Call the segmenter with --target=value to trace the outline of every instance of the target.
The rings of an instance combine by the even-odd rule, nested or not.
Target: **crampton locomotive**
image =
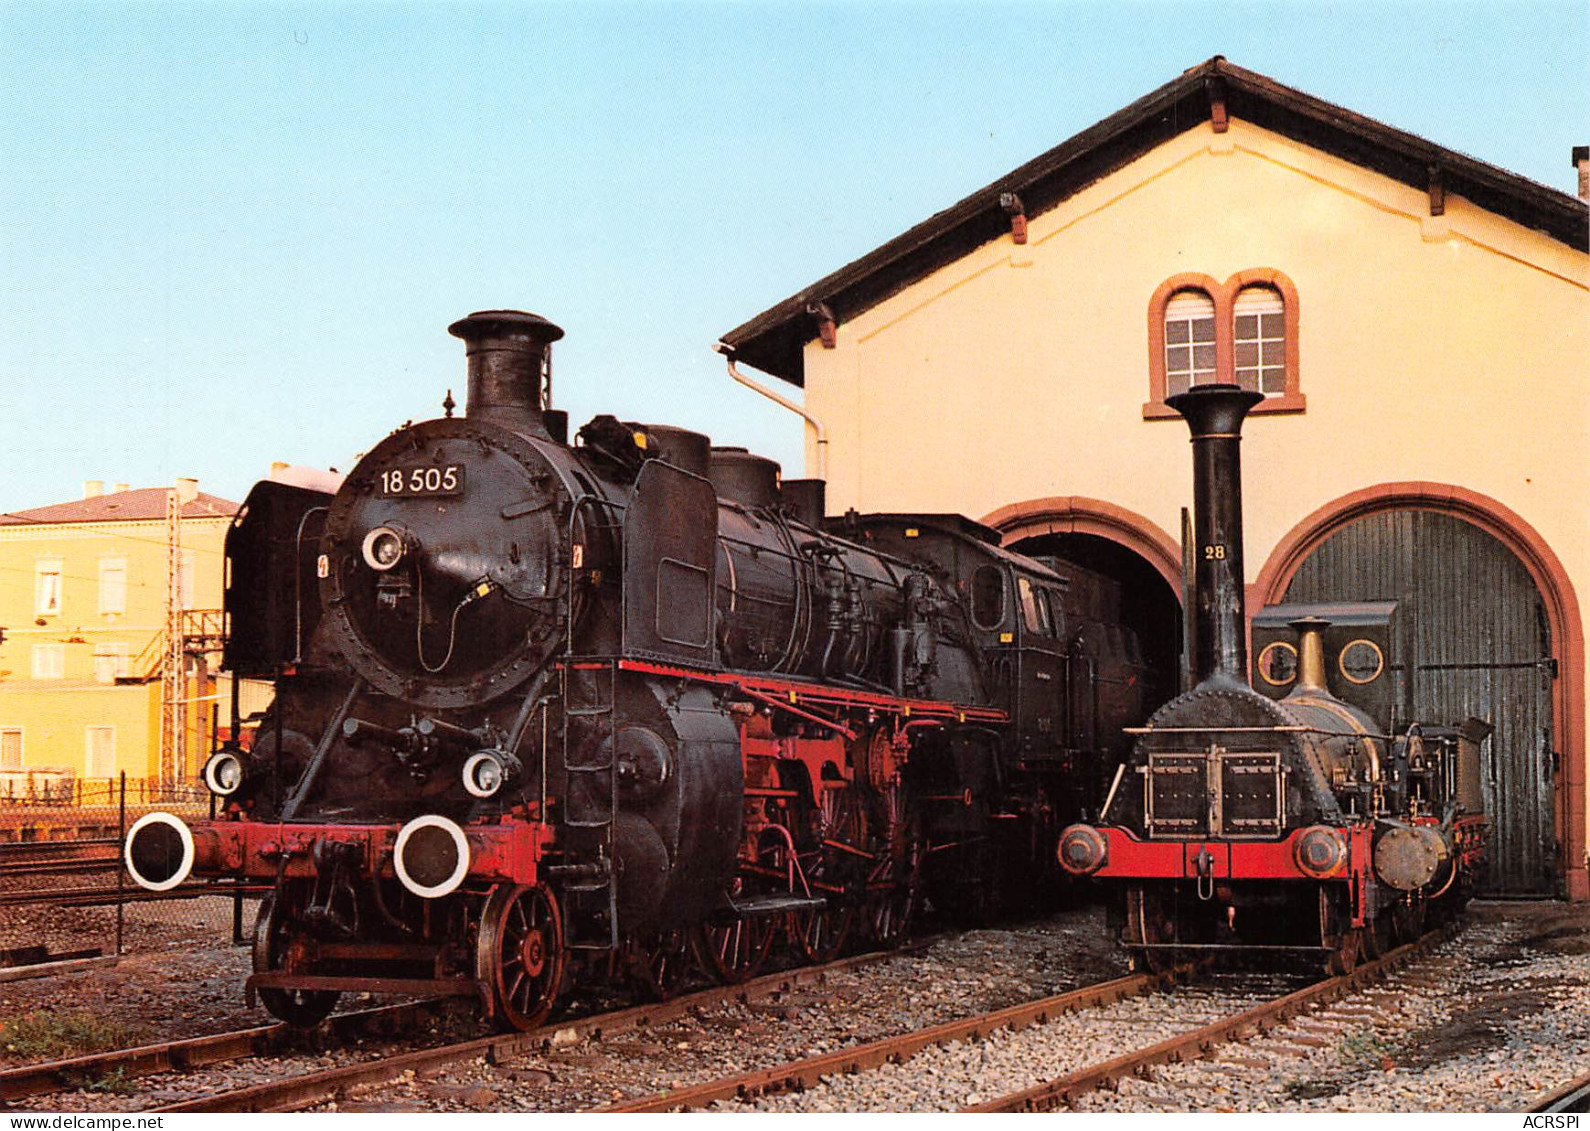
[[[543,1020],[568,979],[627,979],[658,995],[673,989],[688,955],[722,980],[749,977],[781,938],[810,960],[833,956],[849,937],[898,940],[924,889],[940,909],[975,916],[1054,877],[1058,829],[1097,807],[1105,767],[1124,757],[1120,727],[1142,718],[1145,674],[1112,581],[1081,568],[1006,553],[993,532],[958,516],[884,514],[824,519],[822,481],[780,481],[775,463],[682,429],[596,417],[566,444],[566,417],[550,409],[550,346],[563,332],[537,315],[491,310],[454,324],[468,355],[467,413],[400,427],[364,456],[333,494],[266,481],[253,489],[227,540],[228,667],[239,676],[274,679],[277,694],[250,747],[217,750],[203,771],[222,811],[191,826],[166,813],[143,817],[130,832],[124,858],[139,884],[168,889],[191,875],[232,877],[272,886],[258,918],[249,988],[279,1018],[313,1024],[347,991],[477,995],[499,1023],[525,1029]]]
[[[1166,399],[1190,424],[1195,463],[1195,687],[1162,706],[1135,735],[1130,758],[1118,769],[1098,822],[1073,825],[1064,832],[1057,851],[1064,869],[1108,882],[1124,918],[1123,939],[1139,964],[1153,967],[1216,950],[1316,953],[1338,972],[1417,934],[1428,914],[1448,915],[1468,898],[1487,835],[1480,778],[1480,746],[1491,727],[1473,718],[1459,726],[1395,726],[1398,703],[1387,658],[1400,612],[1394,603],[1274,607],[1254,618],[1259,660],[1250,686],[1244,612],[1239,448],[1242,419],[1262,395],[1229,385],[1205,385]]]

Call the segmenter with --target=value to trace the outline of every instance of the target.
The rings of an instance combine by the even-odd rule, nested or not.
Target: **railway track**
[[[913,952],[926,943],[854,956],[821,965],[801,967],[757,978],[739,985],[714,987],[661,1002],[561,1021],[527,1033],[498,1034],[295,1075],[146,1109],[150,1112],[258,1112],[295,1110],[334,1098],[349,1089],[369,1087],[415,1072],[484,1057],[494,1063],[566,1040],[630,1031],[658,1024],[728,1000],[760,1001],[819,983],[829,975]],[[270,1036],[283,1026],[267,1026],[256,1029],[33,1066],[0,1075],[0,1088],[13,1087],[18,1098],[35,1098],[123,1068],[131,1075],[192,1070],[215,1063],[269,1055],[283,1038]],[[10,1100],[13,1093],[0,1089],[0,1096]]]
[[[977,1041],[1002,1030],[1045,1024],[1067,1013],[1104,1006],[1186,980],[1190,971],[1186,967],[1169,976],[1135,975],[1045,999],[845,1049],[838,1052],[728,1076],[702,1084],[625,1101],[595,1109],[604,1112],[656,1112],[704,1108],[717,1102],[746,1102],[756,1098],[815,1086],[826,1077],[867,1071],[908,1060],[924,1050],[960,1042]],[[1054,1110],[1082,1092],[1108,1085],[1154,1064],[1201,1057],[1221,1043],[1265,1032],[1301,1012],[1343,996],[1407,963],[1446,935],[1434,932],[1344,976],[1328,979],[1192,1029],[1145,1048],[1082,1069],[1032,1088],[968,1106],[962,1110],[986,1112]]]
[[[602,1107],[600,1112],[621,1113],[655,1112],[701,1108],[723,1100],[745,1100],[778,1092],[804,1089],[831,1075],[864,1071],[910,1058],[925,1048],[986,1037],[993,1032],[1047,1022],[1054,1017],[1154,991],[1184,975],[1185,971],[1175,975],[1136,974],[1012,1007],[844,1049],[826,1055],[799,1060]]]
[[[1334,1001],[1384,977],[1403,966],[1447,936],[1445,931],[1435,931],[1349,973],[1328,979],[1244,1011],[1095,1066],[1090,1066],[1034,1087],[962,1109],[975,1112],[1031,1112],[1050,1111],[1067,1106],[1076,1095],[1112,1085],[1124,1077],[1136,1075],[1155,1065],[1200,1059],[1222,1044],[1263,1034],[1302,1013]]]
[[[0,1104],[11,1104],[78,1088],[116,1074],[125,1079],[175,1071],[192,1071],[210,1065],[267,1055],[288,1047],[295,1038],[294,1031],[281,1022],[272,1024],[28,1065],[0,1071]],[[428,1001],[383,1006],[333,1015],[326,1023],[332,1039],[345,1040],[363,1036],[393,1034],[433,1014],[439,1002]]]
[[[1528,1114],[1550,1114],[1579,1113],[1590,1112],[1590,1072],[1555,1089],[1537,1096],[1527,1109]]]

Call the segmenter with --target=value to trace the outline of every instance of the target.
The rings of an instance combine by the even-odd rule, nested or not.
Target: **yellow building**
[[[81,500],[0,515],[0,797],[57,794],[126,774],[129,779],[191,781],[212,746],[212,709],[218,704],[222,726],[231,721],[226,687],[219,688],[210,667],[219,657],[225,537],[238,504],[198,491],[196,480],[177,481],[182,499],[178,555],[171,560],[167,506],[171,488],[103,491],[101,482],[89,481]],[[180,678],[165,682],[173,564],[183,640]],[[167,696],[177,704],[175,716],[165,718]]]
[[[829,511],[962,511],[1000,528],[1010,544],[1080,554],[1119,573],[1144,600],[1138,614],[1174,638],[1180,587],[1180,510],[1191,502],[1187,433],[1162,399],[1190,382],[1239,381],[1268,395],[1243,431],[1249,612],[1274,601],[1393,598],[1418,611],[1419,635],[1403,659],[1424,689],[1423,718],[1482,713],[1499,727],[1488,754],[1497,827],[1490,890],[1590,897],[1587,851],[1584,614],[1576,593],[1590,590],[1590,381],[1590,278],[1586,202],[1298,92],[1216,57],[724,335],[730,359],[805,388],[808,474],[827,475]]]

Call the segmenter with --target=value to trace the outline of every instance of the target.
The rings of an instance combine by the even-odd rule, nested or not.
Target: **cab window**
[[[1005,586],[1003,570],[993,565],[981,565],[974,571],[971,580],[971,611],[973,620],[978,627],[987,630],[997,628],[1004,621],[1005,603]]]
[[[1064,638],[1066,631],[1064,604],[1061,592],[1057,590],[1045,589],[1045,594],[1048,599],[1049,606],[1051,613],[1050,620],[1054,635],[1058,638]]]
[[[1025,624],[1029,632],[1047,636],[1053,634],[1047,595],[1025,578],[1018,578],[1018,586]]]

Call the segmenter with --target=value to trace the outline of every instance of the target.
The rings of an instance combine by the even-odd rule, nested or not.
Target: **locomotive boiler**
[[[750,977],[780,940],[807,960],[831,958],[850,939],[897,942],[925,890],[940,909],[975,916],[1059,873],[1052,848],[1062,825],[1095,808],[1120,727],[1141,717],[1145,675],[1110,581],[1081,568],[1007,553],[995,533],[956,515],[825,515],[821,481],[781,482],[776,463],[683,429],[596,417],[568,443],[566,418],[550,408],[550,347],[563,331],[535,314],[488,310],[449,328],[467,344],[467,411],[398,428],[363,456],[334,493],[266,481],[252,490],[227,539],[227,666],[236,676],[273,679],[277,694],[249,746],[217,750],[203,771],[221,811],[206,823],[151,813],[130,830],[124,858],[135,881],[158,890],[197,874],[270,886],[258,919],[248,991],[288,1022],[313,1024],[347,991],[477,995],[498,1023],[526,1029],[542,1021],[568,982],[619,979],[657,996],[672,992],[689,962],[726,981]]]
[[[1394,602],[1276,607],[1255,618],[1254,637],[1262,649],[1250,683],[1244,607],[1239,447],[1243,417],[1263,396],[1234,386],[1205,385],[1166,400],[1186,418],[1192,433],[1195,488],[1194,686],[1130,731],[1136,742],[1118,771],[1098,822],[1074,824],[1062,834],[1057,853],[1066,871],[1103,880],[1116,896],[1123,941],[1139,964],[1153,968],[1213,951],[1317,954],[1338,972],[1417,934],[1428,915],[1447,916],[1468,897],[1487,832],[1480,789],[1480,745],[1491,728],[1472,718],[1458,727],[1397,724],[1398,702],[1387,658],[1399,611]]]

